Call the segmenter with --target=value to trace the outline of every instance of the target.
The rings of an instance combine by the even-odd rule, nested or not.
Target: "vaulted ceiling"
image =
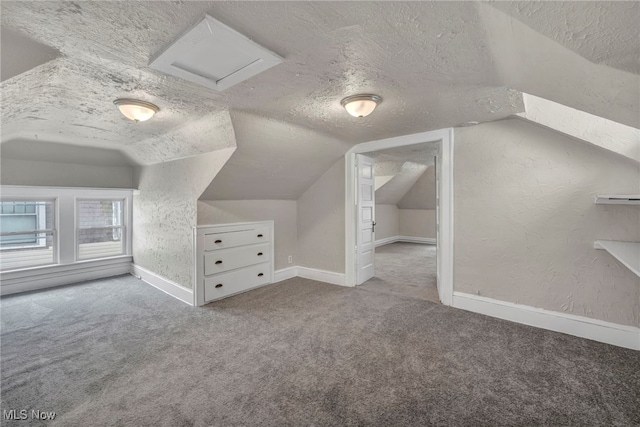
[[[638,2],[541,3],[529,2],[55,2],[1,1],[2,18],[2,143],[26,139],[118,150],[139,165],[158,163],[237,145],[237,151],[202,197],[214,199],[243,198],[295,198],[355,143],[463,124],[500,119],[523,111],[521,92],[526,92],[635,127],[640,127],[639,29],[640,6]],[[284,58],[283,64],[219,93],[149,69],[148,60],[207,13]],[[160,112],[151,121],[137,124],[125,120],[112,104],[114,99],[127,96],[148,100],[160,106]],[[344,96],[365,92],[377,93],[384,101],[371,116],[358,120],[347,115],[339,104]],[[28,61],[15,52],[29,53]],[[6,69],[5,60],[15,65]]]

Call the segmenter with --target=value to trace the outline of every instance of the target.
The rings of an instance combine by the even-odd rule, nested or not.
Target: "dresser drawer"
[[[248,290],[254,287],[270,283],[271,281],[271,263],[267,262],[253,266],[204,278],[204,293],[205,301],[210,301]]]
[[[220,250],[204,253],[204,275],[207,276],[247,266],[264,262],[271,260],[270,243],[252,245]]]
[[[270,227],[257,227],[247,230],[234,231],[206,234],[204,237],[204,251],[210,251],[241,246],[266,242],[270,241]]]

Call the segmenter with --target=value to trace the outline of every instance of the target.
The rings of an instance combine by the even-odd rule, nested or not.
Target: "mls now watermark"
[[[3,410],[3,419],[6,420],[54,420],[56,416],[56,413],[51,411],[29,410],[24,409],[20,410],[13,409],[11,410]]]

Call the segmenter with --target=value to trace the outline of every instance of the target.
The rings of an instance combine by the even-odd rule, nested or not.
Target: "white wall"
[[[200,200],[197,206],[198,212],[197,225],[215,224],[254,221],[274,220],[274,229],[275,269],[277,270],[297,265],[297,202],[293,200],[246,200],[214,201]],[[288,256],[292,256],[292,264],[288,262]]]
[[[398,210],[396,205],[380,204],[375,204],[375,220],[376,224],[375,231],[375,239],[380,240],[391,237],[399,236],[399,223]]]
[[[435,167],[430,165],[410,189],[404,195],[397,204],[399,209],[415,209],[436,210],[436,190]]]
[[[345,231],[344,217],[345,201],[345,168],[344,157],[342,157],[324,174],[301,195],[298,200],[298,265],[313,268],[335,272],[344,273],[345,269],[344,235]]]
[[[12,159],[2,157],[0,164],[0,182],[4,185],[45,186],[68,187],[113,188],[134,188],[134,169],[129,166],[119,166],[93,165]]]
[[[133,249],[134,263],[189,289],[193,287],[193,228],[197,223],[197,200],[232,154],[235,148],[226,148],[209,153],[184,159],[137,168],[137,187],[140,191],[133,199]]]
[[[580,141],[517,119],[512,119],[455,130],[455,290],[521,304],[628,325],[640,326],[640,279],[605,252],[593,249],[595,239],[640,241],[640,208],[632,206],[597,206],[592,202],[595,194],[638,194],[640,190],[640,171],[638,163]]]
[[[416,209],[398,209],[399,225],[399,234],[402,236],[420,237],[429,238],[436,238],[436,210]]]

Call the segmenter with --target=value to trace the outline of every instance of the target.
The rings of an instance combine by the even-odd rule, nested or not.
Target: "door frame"
[[[437,277],[439,297],[443,305],[451,306],[453,302],[454,280],[453,262],[454,258],[454,195],[453,191],[454,179],[454,128],[446,128],[438,130],[372,141],[359,144],[351,148],[345,155],[345,286],[356,286],[356,254],[355,250],[356,210],[356,198],[355,187],[356,183],[355,164],[356,154],[371,152],[380,150],[424,143],[440,142],[440,179],[439,183],[440,213],[438,234],[440,239],[438,243],[439,250],[437,255],[441,261],[438,265]]]

